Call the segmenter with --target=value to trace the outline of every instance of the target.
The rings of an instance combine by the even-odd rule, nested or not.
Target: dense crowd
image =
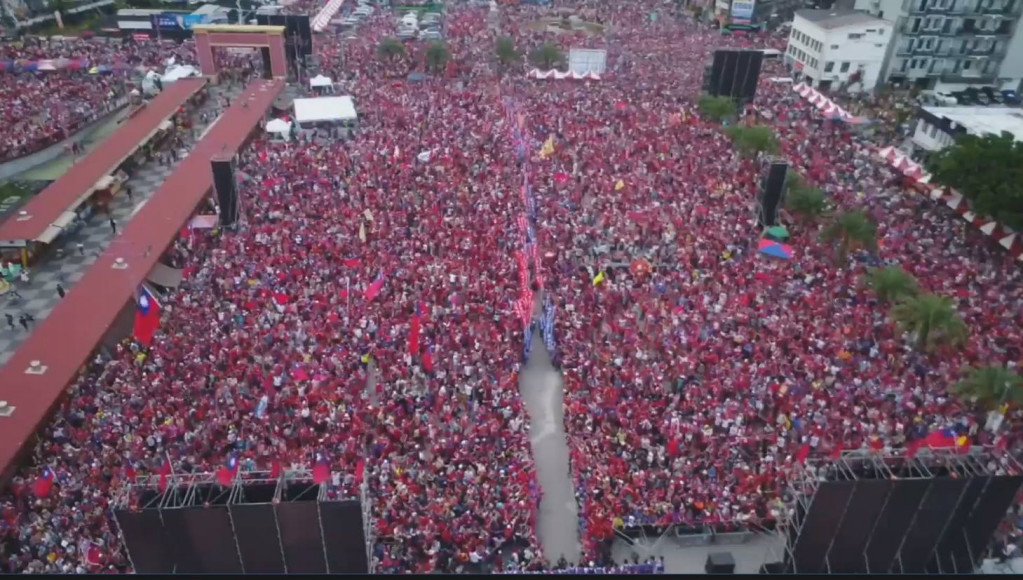
[[[928,199],[902,195],[863,137],[823,119],[785,85],[763,82],[750,115],[773,127],[793,168],[841,207],[863,207],[880,225],[880,261],[902,264],[929,290],[953,296],[972,333],[964,348],[930,355],[914,351],[888,320],[885,308],[858,283],[868,257],[855,253],[842,265],[818,240],[816,223],[792,224],[797,255],[788,263],[758,256],[753,203],[763,166],[738,156],[719,125],[703,120],[694,106],[707,53],[714,47],[774,45],[776,37],[720,37],[717,32],[661,10],[659,2],[583,2],[604,31],[559,34],[532,25],[544,8],[504,6],[497,30],[489,28],[486,8],[450,8],[445,20],[451,62],[442,73],[413,83],[406,75],[424,70],[424,46],[412,42],[406,55],[385,60],[376,55],[380,39],[393,34],[394,19],[381,10],[342,45],[328,34],[316,40],[322,68],[358,103],[361,127],[348,140],[304,137],[291,144],[256,139],[243,153],[245,223],[236,230],[189,234],[174,245],[187,274],[181,290],[164,297],[161,327],[150,349],[130,342],[93,361],[41,438],[35,457],[0,503],[0,571],[127,571],[128,565],[107,509],[113,493],[136,475],[159,473],[168,458],[175,472],[214,471],[236,454],[244,471],[310,467],[323,456],[333,470],[332,493],[355,496],[364,464],[372,507],[377,572],[535,571],[546,566],[534,532],[534,508],[539,497],[516,375],[521,364],[523,315],[512,305],[523,289],[515,258],[522,246],[523,176],[536,203],[535,242],[541,263],[527,267],[526,285],[544,292],[555,303],[557,355],[566,385],[565,411],[588,569],[610,570],[598,546],[615,528],[644,524],[768,524],[779,516],[787,472],[798,455],[822,456],[842,449],[899,447],[936,429],[951,428],[979,443],[1016,444],[984,430],[981,416],[945,393],[964,364],[1018,363],[1023,286],[1006,257]],[[530,81],[517,72],[498,78],[489,63],[497,34],[514,35],[525,53],[542,42],[607,48],[610,73],[597,83]],[[55,486],[42,495],[35,484],[51,470]],[[517,124],[525,143],[513,144],[509,123]]]
[[[125,82],[132,75],[150,68],[162,69],[167,59],[174,58],[179,62],[194,62],[194,45],[153,42],[123,42],[100,39],[83,40],[71,38],[53,41],[32,37],[18,42],[0,45],[0,60],[8,62],[0,72],[0,115],[4,128],[0,143],[0,162],[30,154],[63,140],[109,111],[127,94]],[[26,71],[18,72],[17,66],[46,59],[60,70]],[[60,61],[77,61],[73,68]],[[89,71],[102,65],[103,73]]]

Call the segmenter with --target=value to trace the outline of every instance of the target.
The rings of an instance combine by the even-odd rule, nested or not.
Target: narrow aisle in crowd
[[[519,374],[519,389],[530,419],[530,441],[542,495],[538,511],[537,532],[545,556],[549,562],[556,562],[563,556],[569,563],[578,563],[581,555],[578,519],[578,507],[575,498],[568,446],[564,425],[563,398],[563,382],[560,374],[553,366],[541,335],[535,333],[529,361]]]

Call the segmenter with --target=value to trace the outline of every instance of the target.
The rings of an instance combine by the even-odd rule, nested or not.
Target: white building
[[[962,134],[970,134],[979,136],[990,135],[999,135],[1005,132],[1012,134],[1016,141],[1023,142],[1023,110],[1017,108],[995,107],[921,107],[915,130],[911,138],[914,146],[929,151],[937,151],[954,144],[956,137]]]
[[[893,23],[859,11],[837,9],[833,10],[799,10],[795,15],[786,52],[786,61],[802,76],[800,80],[822,90],[869,91],[875,87],[882,75],[888,44],[893,35]]]
[[[1004,89],[1019,90],[1023,76],[1023,27],[1019,23],[1023,9],[1023,0],[852,0],[854,7],[895,23],[895,37],[892,41],[884,78],[893,82],[908,82],[923,88],[953,91],[970,86],[989,85]]]

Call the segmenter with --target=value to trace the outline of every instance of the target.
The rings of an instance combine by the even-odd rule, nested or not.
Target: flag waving
[[[312,476],[314,484],[322,484],[330,479],[330,469],[326,459],[323,455],[318,453],[317,458],[312,471]]]
[[[409,351],[412,356],[417,356],[419,353],[419,342],[421,330],[421,321],[422,311],[421,304],[417,302],[412,319],[409,340]]]
[[[368,302],[373,300],[380,292],[386,279],[382,271],[377,277],[367,288],[365,292],[365,300]]]
[[[42,498],[48,496],[54,484],[55,476],[51,468],[47,466],[43,470],[41,476],[35,481],[34,490],[36,496]]]
[[[225,465],[219,469],[216,475],[218,481],[221,485],[226,487],[230,485],[238,472],[238,460],[236,454],[232,454]]]
[[[136,340],[147,347],[151,344],[153,336],[159,325],[159,319],[160,305],[153,294],[145,285],[140,287],[137,303],[133,333]]]

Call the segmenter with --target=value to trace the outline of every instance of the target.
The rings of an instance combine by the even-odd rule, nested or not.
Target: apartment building
[[[801,81],[823,90],[837,90],[853,92],[873,90],[881,77],[889,43],[893,35],[893,23],[859,11],[837,9],[833,10],[800,10],[795,14],[785,55],[785,59]]]
[[[1023,0],[854,0],[855,8],[894,23],[894,37],[886,57],[883,78],[891,82],[914,84],[918,87],[957,90],[968,86],[991,85],[1004,89],[1019,90],[1023,74],[1023,27],[1018,26],[1023,7]]]

